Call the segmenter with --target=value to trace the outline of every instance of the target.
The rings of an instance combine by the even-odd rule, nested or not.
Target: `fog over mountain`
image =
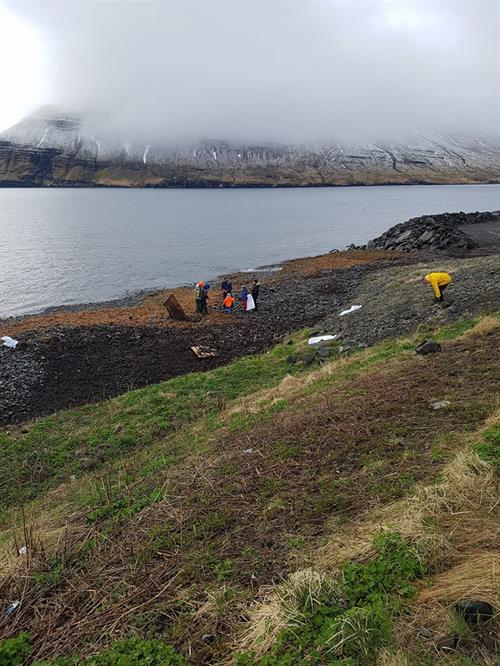
[[[323,142],[398,137],[414,131],[461,132],[476,136],[500,134],[500,107],[498,2],[377,2],[200,1],[164,2],[49,2],[38,0],[31,2],[6,1],[3,6],[39,32],[45,48],[44,101],[85,115],[102,131],[108,130],[131,141],[182,143],[206,138],[232,141],[297,142]]]

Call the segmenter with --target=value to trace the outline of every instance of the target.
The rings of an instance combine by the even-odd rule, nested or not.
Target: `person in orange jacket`
[[[224,299],[223,304],[224,308],[224,312],[229,313],[231,313],[233,308],[235,299],[234,298],[231,294],[232,293],[227,293]]]
[[[450,283],[452,279],[450,275],[444,272],[431,272],[424,277],[422,281],[431,285],[434,291],[435,297],[434,302],[444,302],[443,292]]]

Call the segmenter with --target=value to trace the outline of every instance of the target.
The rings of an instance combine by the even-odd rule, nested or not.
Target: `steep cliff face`
[[[53,109],[43,109],[0,134],[0,186],[115,186],[138,187],[296,186],[397,184],[414,183],[463,183],[500,182],[500,140],[442,134],[419,134],[398,142],[378,141],[361,146],[350,144],[312,145],[242,144],[219,141],[204,141],[191,145],[173,146],[125,142],[116,136],[98,135],[82,117],[61,113]]]

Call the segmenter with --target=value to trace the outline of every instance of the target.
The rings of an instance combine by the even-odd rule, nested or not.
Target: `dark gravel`
[[[479,314],[494,312],[500,308],[500,255],[463,258],[446,258],[404,266],[393,266],[373,273],[362,280],[354,291],[353,302],[362,306],[360,310],[341,317],[336,313],[328,316],[317,328],[319,332],[341,333],[344,345],[371,344],[388,337],[403,335],[414,332],[421,323],[436,327]],[[447,271],[453,278],[445,293],[445,305],[434,304],[434,294],[430,285],[421,284],[421,278],[430,271]],[[346,300],[343,305],[348,308],[352,303]]]
[[[258,313],[228,315],[228,324],[221,326],[195,326],[191,328],[165,328],[117,326],[80,327],[41,332],[31,331],[17,337],[20,342],[16,349],[0,348],[0,382],[0,424],[19,422],[64,408],[105,399],[133,389],[186,373],[210,369],[241,356],[262,351],[274,344],[288,332],[312,325],[337,308],[340,302],[346,299],[363,275],[374,270],[373,266],[366,265],[305,279],[296,279],[268,287],[262,286]],[[200,361],[191,350],[191,345],[203,345],[216,349],[218,356]]]
[[[293,279],[262,287],[258,313],[228,315],[228,324],[223,326],[195,325],[191,328],[167,328],[106,326],[70,328],[40,333],[32,331],[19,336],[20,343],[16,349],[0,348],[0,424],[17,423],[64,408],[105,399],[133,389],[189,372],[207,370],[241,356],[262,351],[274,344],[287,333],[308,326],[327,332],[341,332],[344,345],[371,344],[381,339],[411,332],[421,323],[438,324],[456,320],[463,316],[493,311],[499,307],[498,279],[500,274],[499,255],[416,263],[415,256],[408,255],[403,264],[381,263],[333,271],[318,276]],[[431,288],[420,283],[421,276],[435,269],[450,271],[455,278],[445,295],[452,306],[445,309],[433,305]],[[217,350],[217,357],[200,361],[189,348],[193,345],[204,345]],[[354,303],[362,304],[362,310],[340,318],[338,312]]]

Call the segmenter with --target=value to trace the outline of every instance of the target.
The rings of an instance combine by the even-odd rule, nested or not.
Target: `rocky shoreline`
[[[430,216],[420,216],[394,226],[377,238],[370,241],[365,245],[354,247],[358,249],[381,250],[393,250],[403,252],[426,249],[433,251],[458,251],[478,248],[480,244],[460,228],[461,226],[491,223],[500,223],[500,211],[493,212],[447,213]]]
[[[88,312],[84,306],[74,306],[68,311],[58,309],[51,315],[9,321],[0,326],[1,335],[12,335],[20,341],[16,349],[0,348],[0,425],[15,424],[64,408],[102,400],[136,388],[190,372],[207,370],[242,356],[264,351],[291,332],[305,327],[338,335],[344,352],[393,336],[411,333],[422,323],[434,326],[498,310],[500,303],[498,284],[500,253],[494,245],[464,250],[464,256],[457,256],[454,245],[438,251],[421,243],[420,249],[405,252],[362,250],[348,251],[285,262],[280,272],[258,273],[262,286],[258,312],[223,315],[218,292],[214,289],[211,312],[207,318],[194,317],[191,288],[176,291],[190,317],[189,322],[171,322],[162,306],[166,291],[155,295],[136,295],[108,304],[93,304]],[[454,276],[446,308],[434,307],[430,291],[419,281],[430,270],[445,270]],[[417,218],[386,232],[393,237],[429,224],[425,218]],[[204,345],[214,350],[215,356],[200,360],[191,350],[192,345]],[[344,317],[339,316],[341,311],[354,304],[362,305],[360,309]],[[234,284],[241,279],[249,280],[252,276],[246,273],[234,275]],[[475,214],[478,228],[485,224],[483,214]],[[469,228],[471,217],[465,217],[460,228]],[[496,218],[486,223],[497,225]],[[437,215],[433,222],[442,224]],[[445,217],[446,230],[450,223]]]

